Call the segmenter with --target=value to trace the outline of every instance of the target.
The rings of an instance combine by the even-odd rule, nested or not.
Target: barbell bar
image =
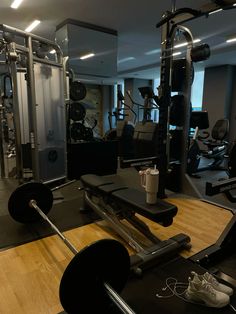
[[[53,204],[53,195],[51,190],[45,184],[38,182],[29,182],[19,186],[11,195],[8,202],[8,210],[13,219],[22,223],[31,223],[37,221],[41,218],[47,222],[74,255],[63,274],[60,284],[59,293],[61,303],[63,307],[68,314],[75,314],[79,313],[84,314],[99,312],[108,313],[112,313],[112,307],[116,306],[123,314],[136,314],[117,292],[122,290],[128,278],[130,269],[130,258],[127,249],[118,241],[111,239],[105,239],[94,242],[80,251],[78,251],[75,247],[60,231],[47,216]]]

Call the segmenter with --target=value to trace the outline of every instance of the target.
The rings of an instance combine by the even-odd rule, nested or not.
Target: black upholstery
[[[158,154],[156,153],[157,144],[158,124],[154,122],[149,121],[147,122],[140,122],[136,124],[134,131],[133,141],[134,145],[134,158],[141,158],[153,156],[155,156]]]
[[[212,129],[211,136],[212,138],[208,140],[203,142],[205,145],[210,146],[216,146],[221,145],[226,138],[228,134],[229,130],[229,123],[228,119],[218,119]]]
[[[202,150],[202,155],[207,158],[211,158],[215,159],[215,161],[214,168],[217,164],[217,166],[222,162],[227,151],[228,146],[228,142],[226,140],[227,137],[229,132],[229,123],[228,119],[221,119],[217,120],[213,128],[212,129],[211,135],[211,139],[205,140],[202,142],[207,146],[207,150]]]

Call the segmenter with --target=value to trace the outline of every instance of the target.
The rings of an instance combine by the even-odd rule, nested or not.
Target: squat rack
[[[167,183],[167,175],[170,170],[169,156],[170,146],[169,123],[169,112],[171,100],[171,79],[173,55],[174,41],[177,32],[181,32],[187,40],[186,63],[186,83],[183,90],[184,100],[184,118],[183,133],[181,141],[182,146],[181,151],[180,169],[178,174],[180,181],[180,191],[189,194],[199,197],[199,193],[194,186],[186,172],[188,150],[189,144],[190,103],[191,97],[191,64],[192,66],[191,52],[193,48],[193,37],[190,30],[186,27],[179,24],[204,16],[208,17],[210,13],[219,9],[227,10],[235,8],[235,0],[226,0],[224,1],[216,0],[204,5],[198,10],[187,8],[176,9],[176,1],[172,0],[172,11],[167,11],[162,15],[162,19],[156,26],[157,28],[161,27],[161,60],[159,96],[159,119],[158,142],[157,150],[158,152],[159,181],[158,197],[165,198],[165,191]]]

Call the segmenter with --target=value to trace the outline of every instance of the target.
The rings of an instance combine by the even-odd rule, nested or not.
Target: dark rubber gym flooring
[[[236,213],[236,204],[232,203],[228,200],[224,194],[220,194],[213,196],[207,196],[205,193],[205,186],[206,182],[215,182],[221,180],[228,179],[228,176],[225,170],[207,170],[200,172],[196,174],[200,176],[200,178],[191,178],[192,181],[202,196],[202,198],[209,201],[217,204],[220,206],[222,206],[231,210]],[[200,167],[201,167],[205,166],[211,162],[211,160],[202,158],[201,160]]]
[[[199,304],[194,304],[186,301],[174,295],[170,296],[172,294],[170,290],[163,290],[166,286],[166,280],[169,278],[177,279],[177,282],[188,283],[188,277],[191,276],[191,271],[195,271],[199,274],[203,274],[206,270],[181,257],[178,256],[173,259],[146,271],[141,277],[134,277],[130,278],[121,294],[124,299],[136,313],[145,314],[199,314],[220,313],[229,314],[234,312],[229,305],[221,309],[209,307]],[[230,304],[234,307],[236,307],[236,297],[235,295],[231,297]],[[105,314],[115,314],[121,312],[113,311]],[[155,295],[158,294],[166,297],[159,298]],[[185,290],[178,288],[177,290],[179,293]],[[59,314],[66,314],[66,311]]]
[[[32,241],[54,234],[54,232],[46,222],[40,222],[28,224],[25,225],[15,221],[9,216],[7,207],[8,199],[11,193],[18,185],[17,181],[13,182],[11,180],[1,181],[1,190],[4,187],[8,188],[1,193],[1,205],[0,228],[0,249],[4,249],[26,243]],[[80,185],[78,181],[68,186],[54,192],[53,191],[54,201],[52,209],[49,213],[48,216],[51,220],[62,232],[71,229],[91,223],[99,219],[99,217],[92,211],[84,213],[79,210],[83,204],[83,191],[79,191],[78,188]]]

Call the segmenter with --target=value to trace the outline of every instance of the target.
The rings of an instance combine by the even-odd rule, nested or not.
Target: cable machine
[[[0,26],[1,36],[0,40],[1,48],[1,54],[4,58],[11,80],[15,143],[16,161],[16,177],[21,183],[27,179],[26,173],[30,172],[30,179],[47,183],[60,180],[66,178],[66,134],[65,111],[65,98],[66,88],[65,69],[62,53],[58,45],[54,42],[27,32],[2,24]]]

